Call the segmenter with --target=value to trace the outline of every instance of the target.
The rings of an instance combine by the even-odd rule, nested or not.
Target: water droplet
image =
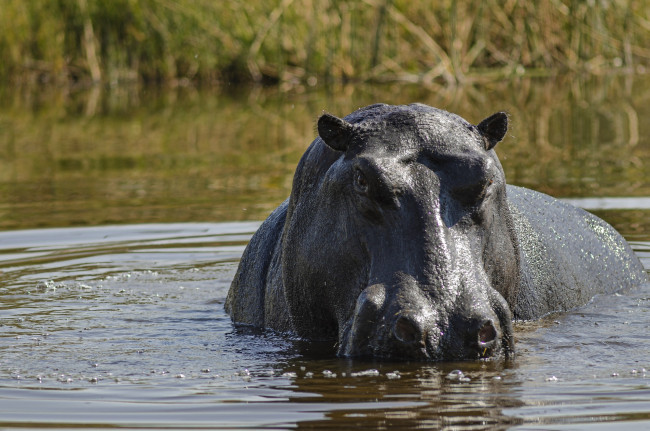
[[[354,372],[350,374],[353,377],[358,377],[375,376],[379,376],[380,374],[378,370],[374,369],[371,369],[367,370],[358,372]]]
[[[465,376],[461,370],[452,370],[446,377],[447,379],[452,380],[457,380]]]
[[[401,375],[399,371],[395,370],[395,371],[387,373],[386,376],[389,379],[400,379],[401,377]]]

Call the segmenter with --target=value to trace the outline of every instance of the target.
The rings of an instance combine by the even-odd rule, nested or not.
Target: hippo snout
[[[352,316],[342,330],[338,352],[340,356],[385,358],[415,360],[460,360],[486,358],[497,356],[503,352],[508,353],[503,347],[509,346],[508,334],[512,330],[508,327],[502,329],[502,322],[510,326],[509,314],[499,318],[499,311],[486,307],[469,310],[463,309],[449,310],[449,304],[438,304],[424,294],[422,289],[416,287],[388,286],[377,284],[363,290],[359,296]],[[486,304],[492,303],[486,299]]]
[[[502,335],[498,324],[494,322],[493,318],[472,318],[471,322],[463,323],[454,327],[450,327],[445,331],[445,324],[441,322],[432,322],[424,321],[411,313],[405,313],[397,316],[393,325],[391,336],[394,340],[397,348],[411,357],[423,357],[427,359],[441,359],[440,354],[446,359],[455,359],[459,360],[485,358],[493,356],[497,353],[500,346],[499,341]]]

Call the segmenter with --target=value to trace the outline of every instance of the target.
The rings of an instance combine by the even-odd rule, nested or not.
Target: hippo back
[[[596,294],[611,293],[624,288],[637,285],[646,280],[647,276],[640,262],[628,244],[613,227],[590,213],[542,193],[519,187],[507,185],[508,201],[513,218],[521,253],[520,284],[514,316],[520,319],[534,319],[551,312],[567,310],[585,304]]]

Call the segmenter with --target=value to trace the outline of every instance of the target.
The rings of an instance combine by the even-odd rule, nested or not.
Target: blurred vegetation
[[[264,1],[235,0],[225,1],[201,0],[59,0],[41,1],[3,0],[0,9],[0,78],[7,82],[37,82],[76,83],[133,81],[143,83],[188,84],[237,83],[251,81],[278,83],[288,86],[329,81],[390,81],[459,83],[474,77],[499,77],[521,74],[544,74],[567,71],[603,72],[613,70],[644,71],[650,64],[650,6],[646,0],[480,0],[463,1],[445,0],[434,2],[419,0],[286,0]]]

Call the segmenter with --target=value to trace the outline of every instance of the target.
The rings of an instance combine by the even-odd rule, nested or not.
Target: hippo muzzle
[[[513,333],[510,312],[504,299],[494,290],[483,298],[484,304],[476,298],[470,300],[465,296],[450,304],[442,303],[427,295],[433,290],[420,287],[414,280],[405,276],[403,281],[395,285],[375,284],[364,289],[358,297],[353,314],[343,327],[339,339],[337,355],[348,357],[366,357],[429,361],[477,359],[495,357],[513,358],[514,353]]]

